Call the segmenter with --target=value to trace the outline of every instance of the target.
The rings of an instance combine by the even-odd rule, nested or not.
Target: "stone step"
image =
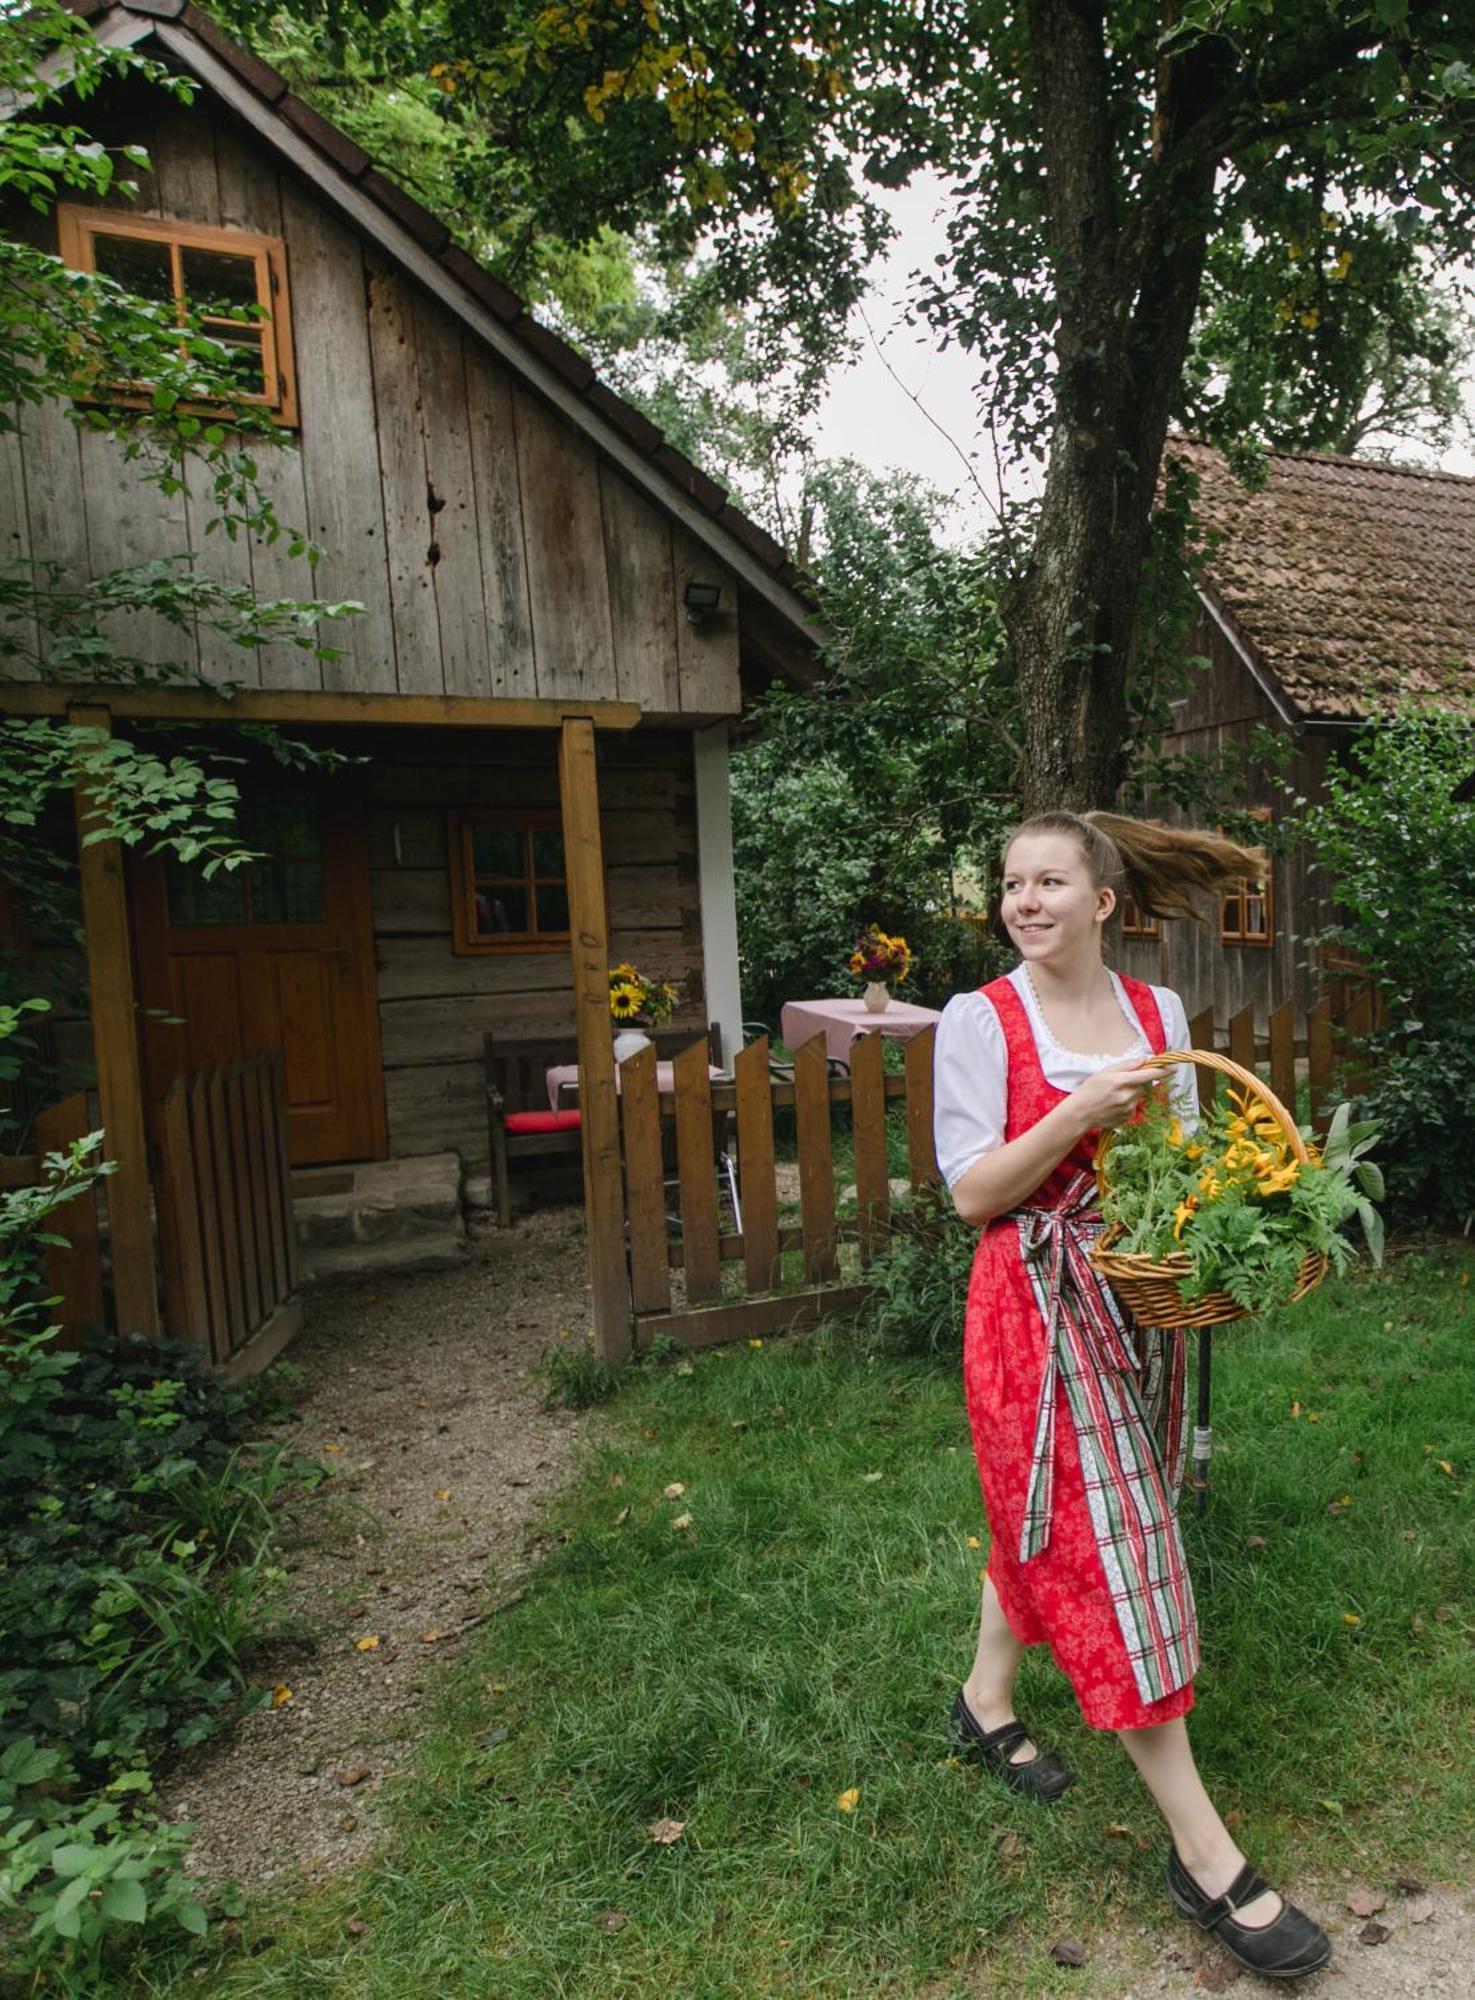
[[[294,1176],[294,1212],[299,1243],[311,1255],[346,1247],[418,1238],[427,1231],[461,1233],[461,1162],[455,1153],[364,1163],[341,1169],[309,1170]]]
[[[463,1228],[422,1231],[416,1236],[369,1243],[354,1242],[302,1251],[301,1274],[303,1285],[314,1287],[363,1282],[386,1276],[453,1268],[465,1263],[470,1256]]]

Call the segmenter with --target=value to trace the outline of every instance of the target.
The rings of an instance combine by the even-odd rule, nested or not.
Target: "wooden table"
[[[783,1042],[792,1051],[819,1033],[825,1034],[827,1057],[848,1063],[851,1045],[857,1035],[873,1032],[895,1040],[908,1040],[940,1019],[939,1011],[892,999],[887,1009],[877,1012],[868,1011],[862,998],[819,998],[785,1003],[781,1011],[780,1031]]]

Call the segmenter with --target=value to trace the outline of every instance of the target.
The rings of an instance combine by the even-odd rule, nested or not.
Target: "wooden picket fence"
[[[904,1045],[904,1074],[884,1073],[882,1037],[868,1033],[854,1042],[849,1078],[831,1077],[822,1034],[794,1051],[793,1082],[770,1073],[768,1039],[755,1040],[737,1055],[732,1083],[709,1079],[707,1044],[696,1043],[675,1058],[671,1092],[659,1092],[655,1050],[647,1047],[620,1065],[627,1246],[637,1351],[662,1334],[690,1347],[793,1328],[856,1308],[861,1294],[855,1278],[889,1236],[892,1221],[886,1109],[897,1100],[905,1102],[909,1184],[915,1192],[938,1180],[932,1137],[932,1061],[935,1030],[928,1028]],[[799,1220],[781,1221],[773,1116],[780,1108],[794,1113]],[[855,1160],[855,1213],[838,1214],[832,1126],[835,1105],[849,1105]],[[717,1166],[720,1134],[735,1119],[740,1228],[723,1230]],[[685,1301],[674,1302],[672,1272],[680,1271]]]
[[[156,1187],[160,1226],[166,1323],[172,1335],[204,1344],[212,1364],[234,1379],[256,1372],[278,1353],[300,1326],[301,1315],[287,1145],[283,1061],[274,1049],[174,1080],[162,1107]]]
[[[863,1034],[852,1044],[849,1078],[830,1077],[822,1034],[795,1051],[792,1083],[770,1073],[768,1040],[756,1040],[738,1054],[731,1083],[709,1078],[707,1044],[695,1043],[675,1057],[671,1091],[659,1091],[655,1049],[645,1048],[619,1066],[626,1240],[636,1352],[661,1335],[687,1347],[796,1328],[855,1310],[863,1294],[856,1279],[889,1238],[893,1224],[888,1158],[888,1107],[905,1104],[907,1179],[913,1195],[940,1181],[933,1143],[933,1028],[903,1043],[903,1074],[885,1073],[881,1035]],[[1262,1034],[1247,1006],[1218,1031],[1210,1009],[1189,1022],[1192,1047],[1221,1052],[1266,1076],[1274,1092],[1294,1110],[1299,1081],[1309,1082],[1313,1124],[1324,1126],[1346,1038],[1367,1032],[1377,1021],[1371,989],[1340,984],[1300,1019],[1292,1002],[1273,1011]],[[781,1220],[773,1118],[780,1109],[793,1114],[797,1160],[798,1222]],[[838,1212],[832,1121],[839,1105],[849,1106],[855,1165],[855,1205]],[[735,1121],[739,1227],[724,1227],[718,1153]],[[1200,1101],[1208,1102],[1222,1081],[1216,1072],[1199,1070]],[[672,1286],[679,1271],[683,1298]]]

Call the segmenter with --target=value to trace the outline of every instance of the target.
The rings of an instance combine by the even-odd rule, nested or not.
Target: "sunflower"
[[[631,1020],[640,1013],[644,1002],[644,995],[639,987],[627,981],[610,989],[610,1014],[614,1020]]]

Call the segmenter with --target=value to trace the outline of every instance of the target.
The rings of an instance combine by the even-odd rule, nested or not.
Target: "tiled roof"
[[[591,415],[609,425],[710,520],[718,535],[738,544],[790,599],[774,606],[794,624],[806,645],[815,643],[813,587],[776,540],[732,504],[725,489],[666,440],[654,424],[597,378],[588,361],[556,333],[534,318],[525,301],[452,242],[448,226],[377,169],[362,148],[297,95],[281,74],[227,36],[208,14],[188,0],[66,0],[70,9],[102,30],[108,19],[130,14],[193,37],[300,139],[343,175],[514,336],[523,350],[550,369],[576,394]]]
[[[1475,479],[1329,455],[1271,453],[1264,485],[1253,492],[1240,484],[1217,451],[1197,441],[1171,438],[1167,455],[1185,460],[1200,477],[1195,512],[1210,536],[1204,595],[1296,711],[1309,718],[1356,720],[1388,712],[1405,699],[1431,700],[1475,714]]]

